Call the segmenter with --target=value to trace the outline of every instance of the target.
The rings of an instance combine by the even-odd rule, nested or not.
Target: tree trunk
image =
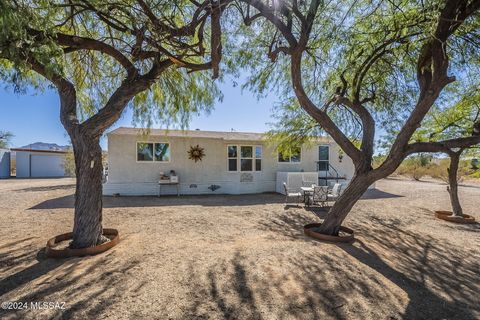
[[[72,248],[83,248],[95,246],[103,242],[102,215],[102,151],[99,142],[99,138],[92,138],[77,132],[71,136],[75,156],[76,172],[76,182],[75,205],[73,236]]]
[[[342,223],[354,205],[361,197],[365,193],[372,182],[368,177],[367,174],[355,174],[352,180],[343,193],[334,204],[318,231],[323,234],[332,235],[338,235],[340,227]]]
[[[448,191],[450,195],[451,204],[453,213],[453,216],[463,216],[463,211],[459,201],[458,192],[458,182],[457,178],[460,156],[461,152],[456,153],[450,153],[450,166],[448,169],[448,174],[449,186]]]

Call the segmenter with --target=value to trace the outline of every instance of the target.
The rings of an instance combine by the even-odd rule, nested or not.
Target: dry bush
[[[417,156],[404,160],[400,166],[399,166],[395,172],[398,176],[399,175],[407,176],[415,180],[419,181],[423,176],[428,175],[428,170],[431,165],[429,164],[431,159],[430,157],[421,156]]]
[[[66,177],[67,176],[74,177],[75,175],[75,160],[74,155],[72,150],[69,150],[69,151],[65,156],[63,161],[63,165]]]
[[[449,160],[447,159],[441,159],[438,164],[433,164],[429,169],[428,175],[433,178],[441,180],[448,183],[448,176]]]

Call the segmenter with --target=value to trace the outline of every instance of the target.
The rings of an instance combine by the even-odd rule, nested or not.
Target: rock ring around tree
[[[57,258],[80,257],[90,255],[94,255],[105,252],[119,243],[120,239],[118,229],[103,228],[103,235],[110,240],[101,244],[96,246],[78,249],[73,249],[68,247],[63,247],[59,246],[60,243],[69,240],[71,240],[73,236],[72,232],[67,233],[58,235],[48,240],[46,246],[46,256],[52,258]]]

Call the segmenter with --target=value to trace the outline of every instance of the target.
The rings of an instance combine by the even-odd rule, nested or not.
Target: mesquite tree
[[[184,121],[188,119],[188,114],[210,106],[218,91],[212,84],[211,79],[198,71],[212,68],[217,78],[221,50],[219,24],[221,9],[217,3],[210,1],[146,1],[142,0],[111,2],[93,0],[63,1],[0,1],[0,74],[5,81],[13,84],[16,90],[22,89],[27,84],[39,86],[44,78],[57,90],[60,100],[60,120],[71,139],[75,157],[76,175],[75,209],[72,248],[81,248],[94,246],[103,241],[102,232],[102,152],[99,141],[103,133],[120,118],[125,108],[132,104],[135,116],[149,123],[153,117]],[[211,39],[206,44],[204,39]]]
[[[339,227],[357,201],[372,183],[391,174],[409,154],[421,152],[430,152],[440,146],[452,149],[465,147],[480,142],[480,137],[475,136],[431,142],[410,142],[411,138],[446,86],[462,76],[462,70],[468,67],[468,61],[458,61],[458,50],[468,51],[469,56],[479,57],[478,38],[480,0],[455,0],[419,2],[407,1],[338,1],[326,3],[320,0],[304,1],[269,1],[245,0],[241,12],[248,25],[253,22],[252,33],[261,38],[256,43],[266,45],[271,62],[262,69],[253,67],[255,74],[250,83],[250,87],[268,88],[269,80],[276,86],[292,89],[298,105],[328,133],[352,160],[355,166],[355,174],[347,188],[330,210],[318,231],[327,234],[338,234]],[[374,140],[377,121],[388,123],[389,117],[403,115],[403,121],[385,160],[378,168],[372,168],[372,159],[374,151]],[[359,146],[342,128],[343,124],[336,121],[342,112],[348,112],[352,118],[360,124]],[[250,37],[245,43],[245,51],[254,46]],[[245,64],[252,60],[251,55],[246,55]],[[283,93],[288,95],[288,91],[284,88]],[[276,73],[274,63],[278,65]]]
[[[455,86],[451,88],[446,96],[443,100],[447,106],[434,106],[422,123],[422,127],[418,129],[411,140],[415,142],[433,142],[463,137],[476,136],[480,136],[480,93],[478,92],[479,84],[476,75],[479,70],[475,70],[476,72],[470,77],[476,80],[471,84],[467,86]],[[438,144],[430,148],[430,152],[443,153],[447,154],[450,159],[450,164],[448,170],[448,189],[452,208],[453,216],[462,216],[463,212],[458,195],[458,172],[461,155],[468,151],[473,154],[479,146],[478,144],[473,141],[471,146],[465,145],[458,148]]]

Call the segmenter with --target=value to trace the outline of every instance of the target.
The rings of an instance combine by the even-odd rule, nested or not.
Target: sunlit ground
[[[48,238],[72,229],[74,180],[70,179],[51,180],[0,180],[0,302],[61,302],[60,307],[0,311],[1,319],[47,319],[51,318],[82,319],[327,319],[480,319],[480,225],[462,226],[436,220],[431,210],[450,209],[445,185],[439,183],[384,180],[377,183],[377,190],[371,192],[355,206],[345,224],[355,230],[357,241],[353,244],[335,245],[318,242],[305,237],[302,230],[304,224],[321,220],[326,214],[320,210],[308,211],[294,206],[284,207],[283,196],[272,194],[240,196],[228,196],[105,198],[104,225],[119,229],[122,241],[116,248],[98,256],[57,260],[45,259],[42,249]],[[480,187],[460,187],[460,194],[465,212],[480,220]]]

